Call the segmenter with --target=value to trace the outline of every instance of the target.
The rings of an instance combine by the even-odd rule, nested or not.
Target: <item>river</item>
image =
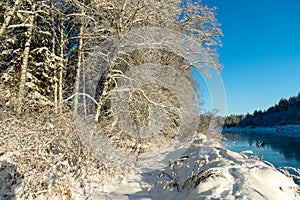
[[[258,146],[256,145],[257,141],[263,141],[263,144],[260,149],[259,156],[260,159],[265,160],[271,163],[276,167],[280,167],[287,166],[296,168],[300,169],[300,137],[293,137],[281,136],[274,134],[257,133],[235,132],[231,131],[223,132],[223,136],[222,143],[224,147],[232,151],[239,152],[250,150],[252,151],[254,156],[258,151]]]

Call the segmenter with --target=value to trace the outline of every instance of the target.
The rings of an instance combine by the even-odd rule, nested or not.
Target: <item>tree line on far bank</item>
[[[240,115],[236,115],[234,114],[226,117],[224,127],[244,127],[251,126],[249,127],[262,126],[271,126],[279,125],[296,124],[300,124],[300,91],[297,96],[293,96],[288,99],[283,98],[276,104],[263,111],[261,110],[255,110],[252,114]]]

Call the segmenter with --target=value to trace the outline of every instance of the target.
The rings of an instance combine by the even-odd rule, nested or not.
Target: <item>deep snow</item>
[[[300,199],[299,194],[299,186],[295,184],[291,178],[286,176],[274,168],[258,160],[248,158],[243,155],[228,150],[219,146],[210,146],[205,143],[192,148],[180,159],[176,161],[178,170],[174,170],[173,176],[171,171],[172,165],[156,169],[143,168],[122,177],[112,178],[99,182],[96,181],[84,184],[81,188],[78,183],[72,181],[72,194],[75,199],[107,199],[132,200],[141,199],[146,200],[155,199],[178,200],[184,199],[188,200],[213,199],[253,199],[258,200],[262,199],[277,200],[285,200]],[[166,183],[170,183],[168,188]],[[174,161],[172,163],[174,169]]]

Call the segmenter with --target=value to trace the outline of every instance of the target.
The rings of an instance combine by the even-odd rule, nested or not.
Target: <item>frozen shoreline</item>
[[[39,199],[62,199],[62,197],[77,199],[97,199],[146,200],[163,199],[167,200],[224,199],[232,200],[237,199],[295,200],[300,199],[299,192],[299,186],[295,184],[292,178],[285,175],[274,168],[261,161],[247,157],[239,153],[233,152],[222,147],[215,146],[204,138],[202,142],[185,153],[180,159],[176,160],[177,164],[167,165],[163,168],[159,167],[150,171],[141,168],[120,175],[117,171],[113,174],[93,175],[84,176],[83,181],[79,181],[71,176],[64,174],[59,183],[58,188],[66,187],[68,189],[60,191],[68,191],[67,195],[46,190],[38,195]],[[6,160],[14,162],[9,158],[17,152],[10,152],[10,154],[4,154],[0,156],[0,160]],[[21,192],[16,192],[17,199],[24,199],[19,195]],[[9,169],[5,169],[2,173],[10,174]],[[0,187],[0,197],[4,194]],[[22,191],[22,184],[17,191]],[[0,183],[5,179],[0,177]],[[179,193],[176,189],[176,184],[180,191]],[[174,173],[172,173],[172,165],[173,169]]]
[[[223,131],[226,132],[231,132],[229,131],[237,132],[256,133],[266,134],[265,133],[292,137],[300,137],[300,125],[296,124],[298,125],[285,125],[269,127],[239,127],[223,128]]]
[[[227,199],[231,200],[238,199],[252,199],[281,200],[300,199],[299,195],[297,192],[298,186],[293,182],[292,178],[286,176],[274,168],[258,160],[246,158],[240,154],[233,152],[221,147],[213,147],[201,146],[194,150],[185,161],[183,161],[178,169],[178,179],[179,183],[183,183],[191,177],[192,173],[192,168],[187,166],[193,166],[197,160],[202,160],[204,165],[200,168],[208,174],[203,173],[203,176],[195,177],[202,181],[195,187],[178,192],[175,187],[171,186],[170,188],[163,189],[159,187],[161,179],[159,178],[160,171],[155,171],[133,175],[126,177],[119,183],[110,182],[104,183],[95,183],[92,188],[95,190],[88,192],[91,199],[107,199],[105,198],[126,200],[133,199],[142,199],[147,200],[158,199],[175,200],[184,199],[188,200],[203,199]],[[71,189],[78,197],[74,199],[84,199],[79,185]],[[166,167],[163,171],[167,173],[171,173]],[[208,152],[204,155],[199,152]],[[167,177],[166,181],[170,181]]]

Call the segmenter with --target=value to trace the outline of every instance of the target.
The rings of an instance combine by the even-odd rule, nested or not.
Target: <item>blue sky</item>
[[[300,92],[300,0],[287,0],[283,1],[275,0],[208,0],[209,5],[218,6],[217,17],[221,25],[224,35],[222,39],[223,45],[219,52],[220,56],[220,61],[224,68],[222,75],[225,87],[227,100],[226,114],[242,114],[251,113],[255,110],[266,109],[276,103],[282,98],[286,98],[296,95]]]

